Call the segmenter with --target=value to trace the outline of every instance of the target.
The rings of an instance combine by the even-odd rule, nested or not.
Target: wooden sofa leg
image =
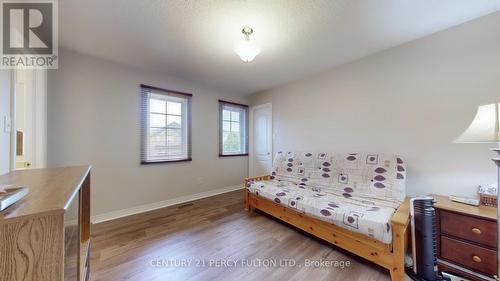
[[[403,281],[404,279],[404,271],[402,270],[397,269],[394,269],[390,270],[391,281]]]
[[[245,190],[245,211],[250,211],[249,193],[249,192],[246,188]]]
[[[392,225],[393,235],[393,258],[394,256],[393,266],[390,270],[391,280],[394,281],[403,281],[405,276],[404,269],[405,258],[406,250],[406,226],[394,224]]]

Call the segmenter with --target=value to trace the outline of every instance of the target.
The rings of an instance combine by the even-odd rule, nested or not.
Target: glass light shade
[[[240,57],[244,62],[250,62],[254,60],[254,59],[260,52],[261,51],[259,47],[255,45],[252,41],[248,40],[244,40],[236,47],[235,51]]]
[[[475,117],[470,125],[454,142],[457,143],[500,143],[500,131],[499,133],[500,118],[499,111],[500,103],[479,106]]]

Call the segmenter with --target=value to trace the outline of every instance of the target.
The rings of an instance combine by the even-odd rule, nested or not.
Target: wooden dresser
[[[0,176],[0,184],[12,184],[16,186],[25,186],[29,188],[29,193],[21,200],[0,213],[0,276],[2,281],[83,281],[90,280],[89,270],[90,226],[90,166],[70,167],[16,171]]]
[[[444,196],[434,196],[436,199],[435,207],[437,216],[438,266],[440,272],[448,272],[473,280],[492,280],[497,271],[497,241],[496,208],[486,207],[482,206],[476,207],[450,201],[448,197]]]

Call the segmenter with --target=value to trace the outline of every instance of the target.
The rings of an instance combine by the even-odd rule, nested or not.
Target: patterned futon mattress
[[[315,191],[311,188],[297,185],[296,183],[287,181],[273,179],[268,181],[260,181],[252,182],[247,186],[248,190],[252,193],[311,216],[349,230],[369,236],[386,244],[392,243],[392,233],[390,219],[395,211],[395,207],[387,206],[374,205],[372,201],[354,200],[350,199],[325,191]]]

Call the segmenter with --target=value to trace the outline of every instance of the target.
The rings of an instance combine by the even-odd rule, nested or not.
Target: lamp
[[[499,250],[497,254],[497,272],[496,279],[499,280],[500,274],[500,210],[499,205],[500,201],[498,192],[500,188],[500,112],[499,114],[500,103],[494,103],[496,104],[491,104],[479,106],[475,117],[470,125],[455,141],[455,143],[495,143],[499,146],[491,150],[497,152],[497,157],[492,159],[497,166],[497,241],[497,246]]]
[[[249,27],[243,27],[242,32],[245,37],[244,41],[243,41],[236,47],[235,51],[240,57],[244,62],[251,62],[260,52],[260,47],[256,46],[254,42],[250,41],[250,37],[253,33],[253,29]]]

